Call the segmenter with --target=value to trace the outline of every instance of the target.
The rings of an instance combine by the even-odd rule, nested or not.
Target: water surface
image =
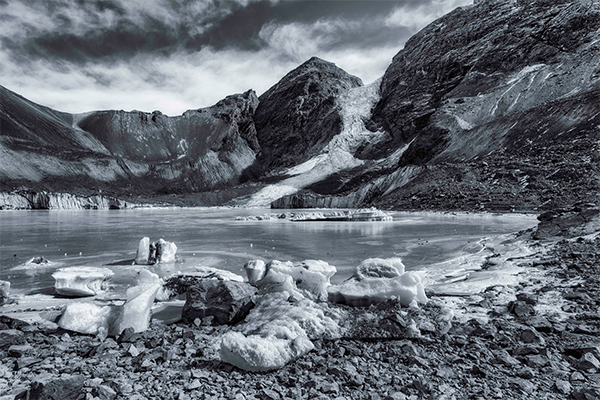
[[[26,293],[53,286],[52,272],[61,267],[72,266],[107,266],[115,271],[114,284],[124,287],[130,283],[139,266],[131,266],[140,238],[147,236],[154,240],[161,238],[175,243],[183,262],[150,267],[152,271],[164,276],[175,272],[192,270],[197,266],[210,266],[224,269],[243,275],[243,264],[252,259],[292,261],[311,259],[325,260],[339,269],[332,282],[339,282],[350,276],[354,268],[364,259],[374,257],[401,257],[408,270],[425,269],[429,266],[465,254],[464,247],[483,238],[530,228],[536,224],[535,216],[507,215],[420,213],[393,213],[394,222],[295,222],[284,220],[252,221],[235,221],[236,216],[259,215],[274,212],[266,209],[238,209],[206,208],[170,209],[53,211],[0,211],[0,280],[9,280],[14,293]],[[48,267],[22,267],[33,256],[43,256],[53,263]]]

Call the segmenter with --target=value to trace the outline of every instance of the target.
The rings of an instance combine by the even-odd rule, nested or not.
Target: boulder
[[[6,281],[1,281],[0,279],[0,306],[2,305],[8,300],[10,291],[10,282]]]
[[[256,288],[248,283],[231,281],[223,281],[211,279],[204,279],[189,287],[186,297],[186,302],[182,311],[182,319],[189,322],[193,321],[197,318],[214,317],[214,323],[219,324],[234,324],[244,319],[252,307],[254,307],[254,296],[257,292]]]
[[[108,289],[108,280],[115,274],[111,270],[106,268],[86,267],[69,267],[60,269],[51,276],[55,279],[55,290],[57,294],[76,297],[87,296],[93,296],[104,290]]]
[[[178,247],[172,242],[168,242],[163,239],[162,238],[155,242],[150,242],[149,237],[145,237],[140,240],[136,256],[135,264],[142,265],[152,265],[160,263],[175,262],[175,255]]]
[[[358,266],[353,276],[342,284],[329,287],[329,301],[355,306],[366,306],[388,300],[396,297],[401,304],[406,306],[415,301],[419,303],[426,303],[427,299],[420,275],[413,271],[404,273],[404,267],[398,257],[387,260],[371,259],[366,260]]]

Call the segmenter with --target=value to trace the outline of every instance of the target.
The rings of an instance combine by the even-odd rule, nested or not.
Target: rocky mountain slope
[[[252,116],[258,104],[258,98],[253,91],[231,96],[208,108],[188,111],[177,117],[168,117],[156,111],[152,113],[115,111],[102,111],[79,115],[60,113],[33,103],[0,86],[2,135],[0,139],[2,190],[13,189],[19,185],[39,190],[70,191],[74,188],[115,190],[121,186],[145,186],[156,191],[206,190],[237,181],[242,171],[254,162],[258,148]]]
[[[376,168],[339,174],[307,193],[280,200],[280,206],[308,206],[314,204],[369,204],[397,208],[488,209],[503,210],[558,206],[576,201],[597,199],[599,187],[598,172],[600,128],[600,50],[600,4],[588,1],[508,1],[477,1],[474,6],[459,8],[431,24],[408,41],[404,49],[397,54],[382,80],[380,101],[374,109],[369,128],[385,132],[385,139],[362,149],[356,156],[369,160],[385,158],[401,147],[407,146],[397,164],[390,168]],[[402,187],[393,188],[400,180]]]
[[[140,192],[150,197],[162,193],[211,193],[218,205],[242,194],[235,204],[273,205],[279,207],[348,207],[371,206],[401,209],[531,210],[557,207],[581,201],[598,201],[600,147],[600,4],[589,0],[552,1],[480,0],[473,5],[454,10],[417,33],[394,58],[378,86],[363,87],[361,81],[328,62],[314,57],[289,73],[258,99],[252,91],[229,97],[210,108],[188,111],[176,118],[154,113],[105,111],[70,116],[30,102],[3,88],[1,99],[0,174],[3,191],[19,187],[71,191],[77,187],[106,190],[113,194]]]

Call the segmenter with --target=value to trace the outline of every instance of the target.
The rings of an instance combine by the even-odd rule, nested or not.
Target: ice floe
[[[55,272],[52,276],[55,280],[55,290],[57,294],[74,297],[93,296],[108,289],[108,281],[114,275],[113,271],[107,268],[88,267],[83,266],[79,267],[74,267],[62,268]]]
[[[58,324],[61,328],[77,332],[104,336],[118,336],[124,329],[131,328],[136,332],[141,332],[148,329],[151,317],[151,308],[161,284],[157,275],[145,270],[140,270],[137,285],[127,290],[127,301],[121,306],[110,305],[102,306],[89,302],[70,303],[66,305]]]
[[[357,267],[353,276],[341,284],[332,286],[328,289],[330,301],[354,306],[366,306],[397,298],[401,304],[407,306],[414,302],[419,303],[426,303],[427,299],[419,273],[414,271],[404,272],[404,266],[399,258],[390,259],[367,259]]]

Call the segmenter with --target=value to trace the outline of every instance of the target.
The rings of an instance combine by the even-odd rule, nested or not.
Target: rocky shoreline
[[[477,295],[455,298],[432,297],[429,303],[418,308],[404,307],[394,301],[356,308],[333,304],[348,314],[342,338],[313,340],[315,349],[278,370],[269,372],[246,372],[218,360],[216,339],[230,327],[206,325],[199,319],[187,325],[181,322],[168,325],[154,320],[151,329],[142,333],[125,332],[115,339],[101,339],[65,331],[50,323],[31,325],[5,315],[0,318],[0,399],[52,398],[71,399],[141,399],[145,398],[202,399],[309,399],[466,399],[479,398],[594,399],[600,397],[600,319],[597,314],[600,303],[600,241],[596,208],[586,205],[544,216],[537,230],[520,233],[520,237],[539,249],[538,253],[517,261],[520,265],[537,273],[515,286],[496,285]],[[448,315],[447,301],[458,301],[462,315]],[[586,225],[586,229],[572,230],[576,226]],[[581,223],[582,214],[589,217]]]

